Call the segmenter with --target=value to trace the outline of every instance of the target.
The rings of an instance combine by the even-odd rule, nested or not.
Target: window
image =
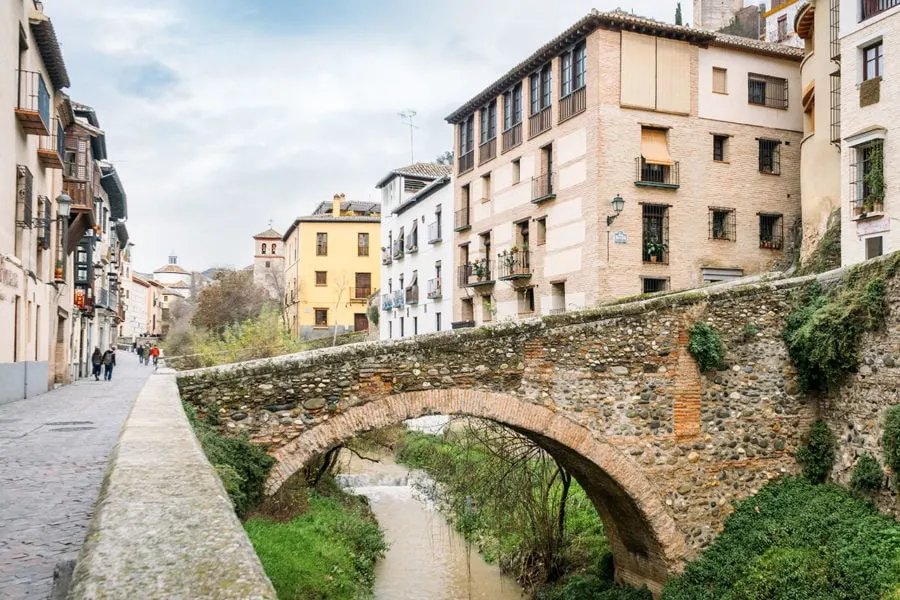
[[[736,241],[736,214],[733,208],[709,207],[709,239],[718,240]]]
[[[783,219],[781,214],[759,214],[759,228],[760,248],[780,250],[783,246]]]
[[[662,278],[642,278],[642,293],[648,294],[660,292],[666,290],[668,286],[668,279]]]
[[[713,160],[719,162],[725,162],[727,159],[726,149],[728,136],[720,135],[713,135]]]
[[[460,160],[465,155],[474,150],[474,115],[470,115],[468,118],[459,124],[459,152]],[[461,162],[460,167],[461,171],[471,168],[471,165],[463,165]]]
[[[551,284],[551,299],[550,314],[561,314],[566,311],[565,288],[565,282],[555,282]]]
[[[496,137],[497,103],[495,99],[479,112],[481,116],[480,128],[481,144],[484,144]]]
[[[393,338],[393,333],[392,328],[393,330],[393,323],[392,321],[388,321],[388,338],[391,339]]]
[[[883,77],[884,71],[884,65],[883,42],[879,41],[863,49],[863,80],[876,79],[874,78]]]
[[[273,243],[271,246],[270,253],[271,255],[275,255],[276,253],[276,244]]]
[[[355,288],[352,295],[352,299],[366,299],[372,294],[371,277],[371,273],[355,273]]]
[[[414,315],[413,320],[413,335],[417,335],[418,333],[418,317]]]
[[[536,245],[544,245],[546,242],[546,217],[542,217],[535,219],[536,225]]]
[[[511,164],[512,168],[512,183],[515,184],[519,183],[521,180],[521,159],[517,159],[519,158],[513,160]]]
[[[586,42],[582,42],[576,46],[574,52],[574,90],[578,90],[586,86],[586,68],[587,64],[586,47]]]
[[[855,162],[850,165],[851,199],[851,207],[853,216],[859,216],[865,213],[882,212],[885,193],[883,141],[879,139],[851,148]]]
[[[653,262],[668,263],[668,207],[664,205],[643,204],[642,209],[642,228],[643,262]]]
[[[777,21],[777,41],[779,42],[784,41],[787,37],[787,15],[780,15]]]
[[[270,262],[271,261],[265,261],[265,268],[267,268],[267,269],[271,267]]]
[[[518,291],[518,314],[527,314],[535,312],[535,302],[534,287],[527,287],[529,288],[522,289]]]
[[[491,187],[492,179],[490,173],[487,173],[483,175],[482,174],[481,179],[482,194],[481,201],[484,202],[488,202],[491,198],[492,189]]]
[[[400,317],[399,321],[400,329],[400,338],[404,337],[405,333],[405,321],[404,317]]]
[[[327,233],[320,232],[317,233],[316,252],[316,256],[327,256]]]
[[[550,64],[546,64],[539,72],[531,74],[530,81],[530,90],[531,112],[532,116],[537,114],[543,110],[550,107],[552,99],[552,73]]]
[[[441,314],[442,313],[439,312],[435,313],[435,331],[439,331],[438,332],[442,330]]]
[[[415,193],[423,189],[427,185],[424,181],[413,179],[408,178],[404,178],[404,191],[408,193]]]
[[[494,308],[491,296],[482,296],[482,319],[484,322],[488,322],[492,320],[494,312]]]
[[[883,237],[881,236],[866,238],[865,242],[866,260],[881,256],[883,253]]]
[[[369,233],[358,233],[358,256],[365,257],[369,256]]]
[[[328,309],[324,308],[315,308],[315,327],[327,327],[328,319]]]
[[[522,84],[518,83],[512,89],[507,91],[504,95],[504,130],[508,130],[522,122],[522,97],[523,91]]]
[[[748,77],[748,103],[773,108],[784,109],[788,109],[788,83],[786,79],[750,73]]]
[[[712,80],[712,91],[715,93],[724,94],[728,94],[727,81],[727,69],[718,67],[713,67],[712,72],[713,79]]]
[[[261,254],[264,255],[266,254],[267,250],[267,245],[266,243],[262,243],[261,248]]]
[[[461,302],[461,320],[464,322],[474,322],[474,300],[471,298],[464,298]]]
[[[781,142],[776,140],[759,139],[759,154],[758,158],[759,162],[759,172],[768,174],[780,175],[780,148]]]
[[[327,271],[316,271],[315,276],[316,286],[327,286]]]

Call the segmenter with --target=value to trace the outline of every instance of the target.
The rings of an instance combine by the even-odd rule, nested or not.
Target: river
[[[407,469],[394,463],[390,457],[381,457],[378,463],[367,462],[354,457],[345,457],[338,480],[351,491],[368,497],[390,548],[386,555],[376,566],[375,600],[520,600],[523,591],[514,580],[501,574],[497,566],[486,563],[474,547],[469,550],[463,539],[439,512],[413,489]]]

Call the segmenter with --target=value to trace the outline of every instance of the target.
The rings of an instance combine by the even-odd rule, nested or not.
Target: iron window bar
[[[708,234],[710,240],[736,241],[736,212],[734,208],[714,207],[709,207],[709,229]]]
[[[751,73],[748,76],[748,102],[751,104],[773,108],[782,109],[788,109],[788,83],[787,79]]]
[[[759,213],[759,240],[760,248],[779,250],[783,248],[784,241],[783,226],[783,216],[780,214],[771,214]]]

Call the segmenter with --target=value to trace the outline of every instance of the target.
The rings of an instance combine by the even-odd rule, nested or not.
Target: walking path
[[[138,393],[152,372],[153,366],[140,366],[136,355],[128,352],[117,352],[117,365],[111,382],[86,380],[28,399],[0,405],[0,597],[4,600],[33,599],[46,600],[50,595],[54,566],[60,561],[76,558],[93,512],[109,454]]]

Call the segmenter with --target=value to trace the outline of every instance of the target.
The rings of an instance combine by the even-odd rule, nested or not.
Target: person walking
[[[139,360],[139,364],[143,364],[145,350],[143,345],[138,345],[136,349],[136,352]]]
[[[160,350],[158,346],[154,345],[152,349],[150,351],[150,355],[152,356],[153,362],[154,367],[157,367],[158,363],[158,359],[160,355]]]
[[[96,346],[91,358],[92,368],[92,374],[95,378],[98,382],[101,374],[102,356],[99,347]]]
[[[105,352],[103,356],[104,374],[104,380],[111,381],[112,373],[116,363],[115,348],[110,348]]]

